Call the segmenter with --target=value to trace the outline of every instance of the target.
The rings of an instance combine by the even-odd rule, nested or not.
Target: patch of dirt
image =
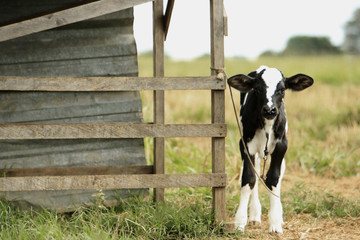
[[[246,235],[248,235],[250,239],[257,235],[256,239],[270,239],[293,240],[299,240],[303,239],[312,240],[326,240],[324,239],[333,240],[345,239],[348,240],[358,240],[360,236],[360,218],[353,218],[355,219],[346,218],[330,220],[310,220],[311,218],[306,215],[299,215],[286,222],[283,226],[284,234],[267,234],[268,228],[268,221],[263,222],[261,228],[254,228],[250,225],[246,230]]]
[[[352,240],[359,239],[360,235],[360,218],[345,218],[330,220],[324,220],[312,222],[305,219],[302,220],[297,218],[292,219],[284,225],[284,234],[278,239],[323,239],[336,240],[341,239]]]
[[[254,239],[263,240],[267,239],[290,240],[354,240],[358,240],[360,236],[360,218],[341,218],[330,220],[317,220],[305,214],[300,214],[285,222],[283,226],[284,234],[268,234],[268,221],[266,220],[261,223],[261,225],[247,225],[245,232],[240,239]]]

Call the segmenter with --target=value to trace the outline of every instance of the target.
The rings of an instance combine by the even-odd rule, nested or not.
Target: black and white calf
[[[260,161],[264,156],[266,150],[271,160],[269,169],[266,175],[265,185],[276,195],[270,194],[269,231],[272,232],[282,233],[283,216],[281,200],[277,196],[280,196],[281,181],[285,170],[285,165],[284,156],[287,149],[287,123],[284,100],[285,90],[290,89],[296,91],[300,91],[312,85],[314,80],[306,75],[300,73],[286,79],[278,69],[261,66],[259,69],[247,75],[241,74],[233,76],[228,79],[228,84],[241,92],[240,126],[242,129],[243,136],[248,152],[257,172],[260,173]],[[243,162],[243,167],[241,181],[241,197],[240,204],[235,217],[235,227],[239,230],[244,231],[247,222],[261,222],[261,207],[258,195],[258,180],[251,166],[243,145],[240,140],[240,149]],[[248,203],[251,196],[248,220]]]

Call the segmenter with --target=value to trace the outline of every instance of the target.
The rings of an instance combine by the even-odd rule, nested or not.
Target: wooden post
[[[163,4],[163,0],[155,0],[153,3],[153,71],[154,77],[164,77],[164,43]],[[154,138],[154,174],[165,174],[165,166],[164,162],[165,158],[165,138]],[[160,91],[154,91],[154,123],[159,123],[157,124],[165,123],[164,106],[164,102],[165,94],[162,90]],[[154,201],[159,202],[164,200],[164,188],[155,188],[154,191]]]
[[[211,75],[217,75],[219,71],[223,70],[224,66],[224,29],[223,6],[223,0],[210,0],[211,34]],[[212,173],[225,173],[225,137],[212,137]],[[212,90],[211,96],[212,106],[212,123],[225,123],[225,94],[224,90]],[[225,187],[213,187],[213,208],[215,216],[215,222],[220,223],[226,219],[226,208]]]

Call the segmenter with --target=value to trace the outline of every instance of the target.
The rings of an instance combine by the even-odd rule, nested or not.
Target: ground
[[[359,224],[360,218],[350,219],[352,218],[346,219],[322,220],[317,221],[309,220],[309,217],[303,214],[301,214],[287,221],[285,219],[285,223],[283,227],[284,232],[282,235],[268,234],[266,233],[267,229],[267,220],[262,224],[261,228],[254,226],[249,226],[247,229],[247,233],[248,237],[242,239],[279,239],[288,240],[309,239],[319,240],[321,239],[338,240],[340,239],[355,240],[359,239],[360,233],[360,226]]]
[[[266,215],[263,214],[261,226],[257,225],[248,225],[245,234],[241,239],[278,239],[285,240],[292,239],[296,240],[301,239],[326,240],[324,239],[335,240],[343,239],[350,240],[356,240],[360,239],[360,217],[351,217],[349,216],[341,218],[315,218],[309,214],[302,213],[290,216],[286,216],[285,212],[283,229],[285,233],[281,234],[268,234],[268,223]],[[312,192],[323,192],[335,195],[345,199],[355,201],[360,199],[360,176],[345,177],[334,180],[324,177],[320,177],[308,174],[300,174],[292,173],[290,174],[285,174],[282,186],[282,191],[286,192],[295,186],[296,183],[303,182]]]

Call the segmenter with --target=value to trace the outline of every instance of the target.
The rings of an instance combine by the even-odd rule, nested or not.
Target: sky
[[[284,49],[289,38],[296,35],[319,36],[327,36],[334,45],[340,46],[344,39],[344,28],[347,22],[352,18],[354,11],[360,7],[360,0],[241,0],[224,0],[224,4],[228,18],[229,35],[225,39],[225,57],[237,56],[251,58],[255,58],[263,52],[267,50],[280,51]],[[189,59],[210,53],[210,15],[209,0],[176,0],[174,7],[167,39],[165,43],[165,52],[174,59]],[[135,7],[134,33],[139,53],[152,50],[152,3],[150,2]],[[167,1],[164,1],[164,12],[165,10]]]

